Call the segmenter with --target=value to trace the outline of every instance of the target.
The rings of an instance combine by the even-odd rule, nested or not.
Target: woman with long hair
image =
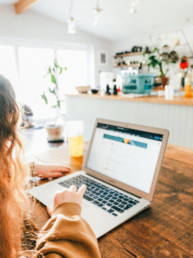
[[[23,236],[23,220],[27,213],[27,198],[25,192],[26,178],[29,169],[23,162],[23,153],[22,144],[19,138],[18,133],[19,109],[15,98],[15,94],[11,85],[4,77],[0,76],[0,258],[15,258],[19,257],[22,251],[22,245],[21,240]],[[92,257],[100,257],[97,241],[90,227],[80,216],[81,208],[81,201],[86,188],[83,185],[78,191],[74,185],[70,189],[66,189],[62,192],[56,194],[54,201],[54,209],[51,217],[43,228],[38,237],[36,248],[37,255],[32,257],[60,258],[65,257],[77,258]],[[56,167],[47,168],[47,172],[41,167],[37,166],[36,171],[37,174],[47,177],[61,176],[63,172],[68,171],[68,168],[60,168],[58,172]]]

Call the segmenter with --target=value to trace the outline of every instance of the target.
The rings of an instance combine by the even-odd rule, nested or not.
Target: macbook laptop
[[[168,131],[164,129],[160,129],[120,122],[110,121],[101,119],[97,119],[95,123],[92,135],[84,162],[82,170],[33,188],[28,192],[46,206],[52,207],[55,192],[63,190],[73,184],[79,187],[83,184],[87,185],[87,189],[84,195],[82,206],[82,216],[88,222],[98,238],[132,217],[150,206],[155,189],[168,138]]]

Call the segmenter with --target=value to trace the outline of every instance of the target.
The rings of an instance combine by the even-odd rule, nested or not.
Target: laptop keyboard
[[[78,175],[80,176],[73,177],[58,184],[64,187],[68,187],[72,185],[75,185],[78,189],[81,185],[85,184],[87,187],[87,189],[85,193],[83,198],[95,205],[106,211],[114,216],[121,214],[138,203],[139,201],[115,190],[102,184],[83,175]]]

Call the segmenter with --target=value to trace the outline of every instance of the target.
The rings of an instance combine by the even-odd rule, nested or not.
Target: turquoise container
[[[132,93],[147,94],[151,92],[153,87],[154,81],[154,75],[150,74],[143,74],[133,75],[125,72],[125,73],[122,74],[123,85],[122,90],[124,94]]]

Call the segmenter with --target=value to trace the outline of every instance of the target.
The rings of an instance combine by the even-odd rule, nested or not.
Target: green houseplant
[[[162,85],[164,88],[167,83],[168,79],[166,75],[168,70],[167,69],[167,65],[172,63],[174,64],[175,62],[176,64],[179,59],[177,52],[173,50],[174,51],[169,51],[169,48],[166,44],[162,49],[154,48],[152,52],[151,50],[150,53],[144,53],[144,56],[147,55],[147,63],[148,67],[157,68],[159,69],[161,81],[162,81]]]
[[[61,104],[62,100],[59,94],[59,90],[58,79],[61,74],[68,69],[59,65],[56,59],[55,58],[52,65],[48,67],[47,76],[49,76],[50,77],[51,85],[45,90],[43,92],[41,96],[41,97],[45,103],[45,104],[49,105],[53,108],[57,109],[59,112],[61,109]]]
[[[47,105],[51,107],[56,111],[55,115],[55,119],[54,119],[50,122],[46,124],[46,128],[48,136],[48,141],[51,142],[63,142],[64,140],[63,135],[64,127],[64,123],[61,112],[61,104],[63,100],[61,98],[59,90],[59,86],[58,81],[59,77],[67,68],[59,65],[56,59],[55,58],[52,65],[48,67],[47,75],[50,79],[50,85],[45,89],[41,95],[41,97],[45,103]]]

